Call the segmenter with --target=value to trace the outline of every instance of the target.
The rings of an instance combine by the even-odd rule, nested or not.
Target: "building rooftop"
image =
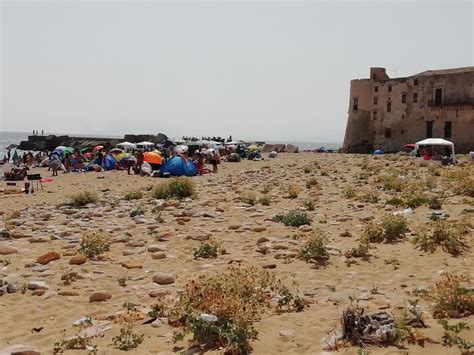
[[[436,75],[457,74],[470,72],[474,72],[474,66],[467,66],[469,67],[464,67],[448,69],[430,70],[425,71],[414,75],[412,76],[427,76]]]

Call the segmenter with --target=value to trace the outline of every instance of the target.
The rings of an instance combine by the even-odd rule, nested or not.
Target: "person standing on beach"
[[[213,167],[213,173],[217,173],[218,172],[218,168],[217,166],[219,158],[218,154],[217,154],[216,150],[213,150],[212,153],[211,158],[210,160]]]
[[[136,170],[136,174],[139,174],[142,168],[142,165],[144,161],[144,155],[141,149],[140,148],[137,152],[136,158],[137,158]]]
[[[11,150],[9,147],[7,150],[7,162],[10,162],[11,154]]]

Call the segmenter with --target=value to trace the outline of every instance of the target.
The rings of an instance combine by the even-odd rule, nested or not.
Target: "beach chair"
[[[27,178],[30,183],[31,188],[31,192],[34,192],[36,185],[36,190],[40,190],[39,189],[43,190],[43,186],[41,180],[42,178],[40,174],[29,174],[28,173]]]

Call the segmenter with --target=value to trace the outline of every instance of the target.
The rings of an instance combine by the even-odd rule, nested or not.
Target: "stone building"
[[[466,152],[474,150],[474,66],[460,68],[440,70],[430,70],[407,77],[390,79],[386,72],[385,68],[370,68],[370,78],[352,80],[350,84],[350,97],[348,118],[343,146],[345,152],[362,153],[368,153],[375,149],[381,149],[387,152],[400,151],[405,144],[414,143],[423,139],[432,137],[444,138],[453,142],[457,152]]]

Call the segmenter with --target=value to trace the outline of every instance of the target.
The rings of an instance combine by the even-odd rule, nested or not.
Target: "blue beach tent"
[[[161,167],[160,172],[164,174],[168,173],[172,176],[195,176],[197,173],[197,169],[194,163],[190,159],[179,156],[175,156],[170,159],[166,161],[164,165]]]

